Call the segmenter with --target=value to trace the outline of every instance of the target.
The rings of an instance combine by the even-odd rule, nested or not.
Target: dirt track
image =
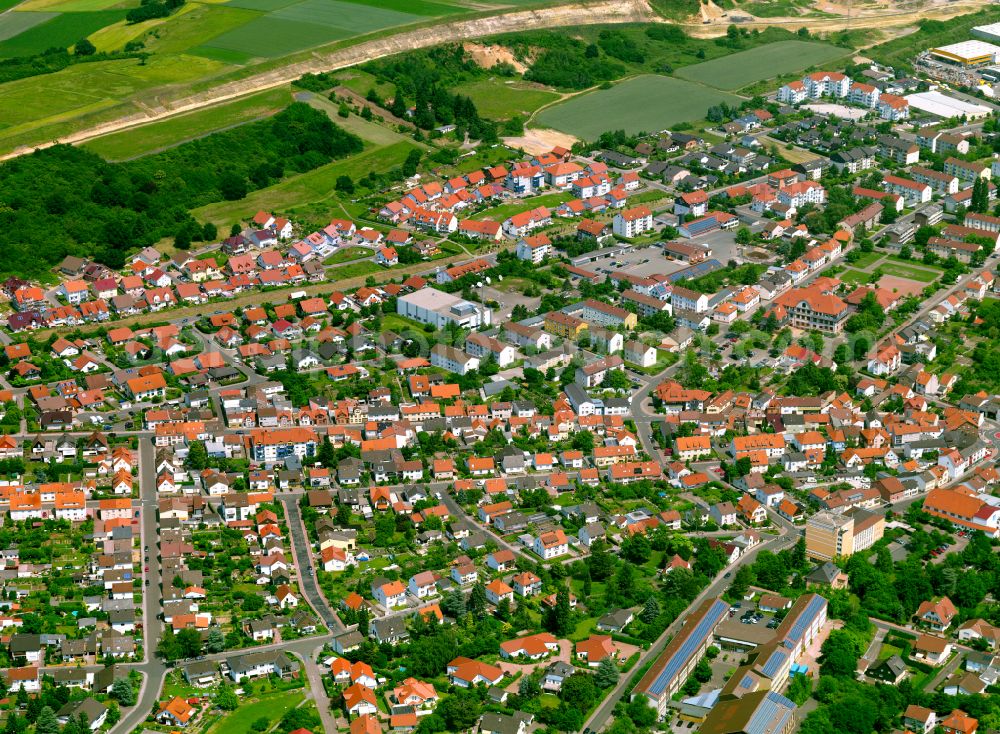
[[[849,15],[839,15],[832,17],[797,16],[787,17],[759,18],[738,23],[740,28],[763,30],[768,27],[778,27],[793,31],[802,28],[818,33],[838,31],[849,29],[886,29],[916,26],[917,21],[924,19],[946,20],[957,16],[975,12],[993,4],[992,0],[962,0],[955,2],[944,0],[931,0],[931,2],[906,3],[907,7],[902,7],[903,3],[889,3],[896,6],[892,9],[880,8],[857,10]],[[709,23],[697,24],[681,24],[689,35],[701,38],[712,38],[724,35],[732,20],[718,16]]]
[[[162,106],[63,136],[55,142],[77,144],[97,137],[199,109],[288,83],[307,73],[316,73],[349,67],[371,60],[419,48],[509,32],[565,26],[652,21],[657,18],[644,0],[598,0],[536,10],[528,10],[425,27],[366,42],[324,54],[317,53],[310,59],[241,80],[220,85],[204,92],[175,100]],[[29,153],[36,148],[51,146],[53,142],[36,146],[20,148],[0,158],[4,160]]]

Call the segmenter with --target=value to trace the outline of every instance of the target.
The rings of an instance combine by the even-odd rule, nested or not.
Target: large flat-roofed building
[[[970,40],[929,49],[929,53],[936,58],[952,63],[968,66],[975,66],[996,63],[1000,56],[1000,46],[980,40]]]
[[[492,324],[492,311],[484,305],[467,301],[448,293],[432,288],[424,288],[397,298],[397,313],[425,324],[431,324],[438,328],[444,328],[451,322],[463,327],[472,329]]]
[[[633,697],[641,696],[655,709],[661,719],[665,716],[670,699],[683,685],[712,642],[715,630],[728,615],[729,605],[719,597],[707,600],[687,617],[682,628],[674,637],[640,681],[632,693]]]
[[[1000,23],[995,23],[973,27],[970,31],[971,35],[989,42],[1000,42]]]
[[[959,117],[964,115],[969,121],[989,116],[993,112],[989,107],[956,98],[935,90],[910,94],[905,97],[912,108],[943,118]]]

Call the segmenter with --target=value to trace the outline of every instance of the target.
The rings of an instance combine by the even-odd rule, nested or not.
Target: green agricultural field
[[[0,42],[0,57],[7,58],[36,55],[52,47],[69,47],[79,40],[104,27],[123,19],[127,11],[123,9],[114,9],[90,12],[63,13],[25,30],[17,35]]]
[[[14,37],[36,26],[46,22],[58,16],[56,12],[9,12],[0,16],[0,42]]]
[[[231,102],[96,139],[83,146],[108,160],[116,161],[136,157],[174,146],[209,133],[269,116],[291,103],[292,97],[287,86],[253,95]]]
[[[415,2],[366,3],[349,0],[233,0],[228,4],[235,7],[266,12],[266,14],[243,25],[204,42],[206,48],[243,52],[252,57],[278,57],[309,48],[349,37],[423,21],[427,18],[462,12],[463,8],[423,1]]]
[[[235,29],[260,17],[260,13],[252,10],[213,3],[189,2],[182,10],[171,17],[168,22],[157,28],[155,33],[145,37],[146,48],[155,54],[169,54],[184,53],[222,34]]]
[[[436,2],[429,0],[344,0],[354,4],[399,12],[424,16],[435,17],[464,11],[468,9],[459,5],[454,5],[446,0],[442,2]],[[504,5],[511,4],[505,0],[501,0],[498,4]],[[533,0],[537,2],[541,0]]]
[[[420,18],[415,15],[334,0],[303,0],[272,12],[271,17],[287,20],[323,25],[350,33],[362,34],[383,28],[406,24]]]
[[[508,119],[518,115],[530,115],[543,106],[560,99],[557,93],[535,88],[520,82],[512,82],[501,79],[491,79],[467,83],[456,87],[453,92],[470,97],[482,116],[493,119]]]
[[[89,12],[108,9],[123,4],[121,0],[26,0],[18,5],[17,12],[32,11],[73,12]],[[1,8],[6,0],[0,0]]]
[[[654,75],[643,75],[620,83],[607,90],[599,90],[574,97],[562,103],[543,110],[534,117],[535,124],[563,131],[583,139],[592,140],[605,131],[622,129],[630,133],[658,131],[670,127],[680,122],[702,119],[709,108],[723,102],[736,105],[741,101],[739,97],[694,83],[669,77]]]
[[[88,38],[101,51],[118,51],[131,41],[140,40],[150,55],[140,70],[136,59],[78,64],[58,72],[0,84],[0,154],[59,139],[75,132],[161,106],[257,71],[249,66],[276,67],[279,58],[331,43],[350,44],[354,39],[371,32],[386,35],[409,26],[521,4],[538,4],[539,0],[192,0],[169,17],[130,25],[123,20],[128,8],[137,6],[139,0],[0,0],[0,60],[36,55],[52,47],[69,48],[82,38]],[[368,141],[381,145],[391,142],[369,130]]]
[[[138,91],[152,87],[191,80],[208,75],[224,67],[219,63],[192,56],[154,56],[144,65],[134,59],[75,65],[56,73],[19,80],[0,86],[0,149],[9,149],[31,138],[52,139],[62,134],[80,118],[117,107],[126,112],[137,111],[134,107],[121,105],[121,101]]]
[[[811,66],[827,63],[851,53],[846,49],[823,43],[808,41],[789,40],[768,44],[680,69],[675,73],[681,78],[729,91],[735,91],[753,83],[805,69]]]
[[[346,30],[306,22],[290,20],[274,17],[271,13],[255,19],[240,27],[225,33],[203,44],[204,48],[239,52],[249,58],[259,57],[276,58],[309,48],[349,37],[351,33]],[[261,38],[267,38],[266,42],[262,42]]]
[[[929,283],[935,280],[941,274],[939,272],[892,261],[888,261],[880,265],[876,268],[886,275],[895,276],[912,280],[924,283]]]

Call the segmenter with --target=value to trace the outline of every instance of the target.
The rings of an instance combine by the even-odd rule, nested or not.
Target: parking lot
[[[668,259],[662,254],[662,250],[656,246],[649,246],[634,249],[629,252],[621,254],[612,259],[603,260],[585,267],[606,273],[620,271],[633,275],[642,277],[654,275],[667,275],[687,267],[687,263]]]
[[[931,551],[931,563],[940,563],[944,559],[946,555],[961,553],[968,543],[969,535],[960,535],[956,534],[954,543],[946,544],[947,547],[941,546],[936,549]]]
[[[515,283],[506,284],[506,280],[504,284],[485,286],[481,289],[483,298],[488,301],[497,301],[501,307],[494,312],[494,323],[500,323],[510,320],[510,316],[514,307],[519,304],[523,305],[530,311],[537,309],[541,299],[540,297],[532,297],[526,296],[518,290]]]

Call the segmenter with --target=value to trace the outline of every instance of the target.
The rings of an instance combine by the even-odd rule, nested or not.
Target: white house
[[[568,540],[564,532],[560,527],[552,531],[542,533],[534,539],[533,546],[534,552],[545,560],[549,560],[567,554],[569,550],[568,545]]]
[[[651,210],[646,206],[640,206],[624,210],[616,214],[613,220],[612,229],[614,234],[622,237],[631,238],[653,229],[653,216]]]

